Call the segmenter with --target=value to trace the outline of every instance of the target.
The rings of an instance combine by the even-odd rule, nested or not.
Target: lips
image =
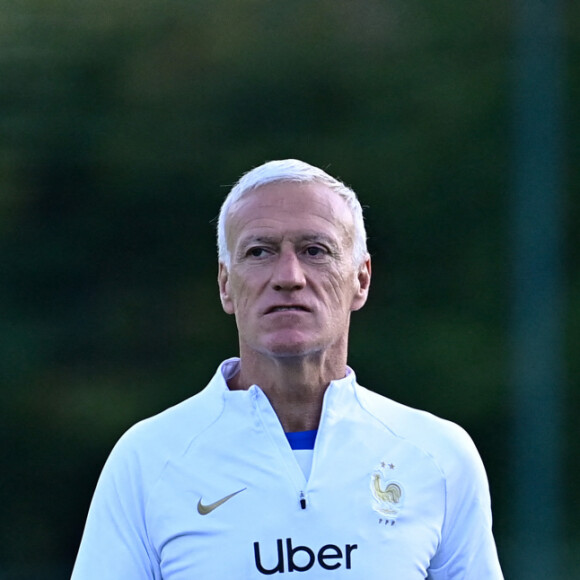
[[[293,304],[287,305],[276,305],[268,308],[265,312],[265,314],[275,313],[280,312],[310,312],[310,309],[305,306],[301,305]]]

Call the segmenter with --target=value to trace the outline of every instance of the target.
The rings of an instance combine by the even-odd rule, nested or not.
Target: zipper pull
[[[300,494],[300,505],[302,509],[306,509],[306,500],[305,495],[303,491],[301,491]]]

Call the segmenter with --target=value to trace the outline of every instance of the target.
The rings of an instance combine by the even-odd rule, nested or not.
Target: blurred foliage
[[[504,2],[339,0],[268,2],[262,0],[126,1],[21,0],[0,6],[0,427],[1,439],[0,578],[65,578],[73,561],[96,478],[110,448],[128,425],[200,390],[222,359],[238,352],[234,321],[222,313],[216,289],[215,219],[229,186],[245,171],[271,158],[296,157],[327,169],[356,189],[365,207],[375,274],[369,304],[353,318],[351,361],[362,384],[398,400],[457,421],[470,431],[484,457],[494,498],[496,533],[501,555],[508,543],[510,501],[508,440],[511,405],[507,381],[509,296],[508,206],[511,183],[510,14]],[[580,280],[577,197],[568,196],[567,242],[569,410],[579,407]],[[578,6],[570,6],[567,33],[569,103],[580,98]],[[573,444],[580,434],[571,410],[566,423],[567,501],[572,502],[580,468]],[[578,107],[566,111],[568,151],[580,150]],[[569,192],[578,192],[579,165],[568,158],[566,181]],[[577,507],[569,512],[569,537],[580,537]]]

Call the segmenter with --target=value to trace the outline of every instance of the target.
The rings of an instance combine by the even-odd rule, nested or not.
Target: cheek
[[[330,273],[329,274],[324,281],[324,286],[325,292],[329,297],[329,301],[333,305],[350,305],[354,295],[354,290],[353,277],[347,273],[346,275],[343,271],[338,270]]]
[[[238,276],[232,276],[230,279],[230,294],[235,313],[240,314],[247,310],[252,301],[252,289],[244,280],[244,279]]]

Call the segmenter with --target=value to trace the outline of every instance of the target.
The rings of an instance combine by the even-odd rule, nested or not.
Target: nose
[[[274,289],[278,291],[287,290],[297,290],[303,288],[306,282],[303,269],[299,259],[294,251],[282,251],[279,255],[272,273],[271,283]]]

